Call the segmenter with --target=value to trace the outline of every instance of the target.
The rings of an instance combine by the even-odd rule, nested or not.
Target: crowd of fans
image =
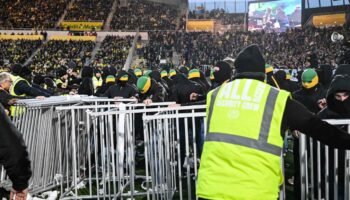
[[[40,40],[0,40],[0,47],[1,51],[0,56],[0,61],[2,61],[6,66],[10,66],[16,63],[24,63],[32,54],[42,43],[42,41]]]
[[[198,11],[190,11],[188,17],[191,19],[213,19],[220,20],[222,25],[243,25],[244,23],[244,19],[245,15],[244,14],[236,13],[228,13],[223,9],[213,9],[213,10],[202,12],[203,13],[198,13]]]
[[[44,74],[52,72],[55,69],[72,62],[75,64],[74,68],[82,68],[87,60],[91,57],[91,53],[94,47],[95,43],[92,41],[49,41],[43,45],[38,53],[34,57],[29,67],[36,73],[42,73]]]
[[[335,31],[343,33],[343,28],[337,28],[319,29],[309,28],[307,29],[291,29],[284,33],[248,32],[226,32],[222,34],[216,34],[205,32],[154,32],[150,33],[150,44],[141,51],[140,56],[148,59],[150,63],[157,63],[160,57],[164,59],[172,56],[172,48],[181,55],[182,62],[189,66],[210,65],[214,64],[218,61],[228,56],[235,57],[241,47],[254,43],[260,45],[267,62],[273,64],[279,68],[300,68],[305,67],[307,59],[315,58],[311,64],[320,63],[335,65],[336,57],[339,53],[341,44],[331,42],[331,34]]]
[[[54,28],[56,23],[63,13],[65,9],[68,4],[69,0],[58,0],[54,1],[38,0],[18,0],[16,1],[0,0],[0,29],[23,28]]]
[[[65,17],[65,20],[82,21],[98,21],[102,20],[102,21],[106,20],[111,8],[113,4],[113,0],[88,0],[90,1],[82,0],[76,0],[72,6],[68,9],[67,14]]]
[[[149,43],[141,49],[137,51],[140,57],[147,60],[150,67],[150,68],[154,68],[152,67],[158,65],[161,59],[168,59],[172,57],[173,55],[173,46],[174,48],[177,37],[180,33],[176,32],[149,32]]]
[[[149,2],[137,0],[129,2],[126,7],[120,6],[117,10],[112,20],[111,25],[112,29],[117,30],[134,30],[138,28],[141,30],[175,30],[177,26],[179,12],[172,6],[167,5],[159,3]]]
[[[97,66],[103,66],[101,67],[109,66],[113,66],[119,68],[121,68],[124,64],[128,56],[129,50],[131,46],[133,41],[133,37],[128,36],[124,38],[125,37],[113,36],[106,36],[101,45],[101,46],[96,55],[94,65]]]

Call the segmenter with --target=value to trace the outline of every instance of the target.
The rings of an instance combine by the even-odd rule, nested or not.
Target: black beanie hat
[[[238,55],[236,59],[234,64],[236,68],[237,73],[248,72],[258,72],[265,73],[265,61],[260,51],[259,47],[255,44],[253,44],[243,49]]]
[[[233,71],[231,67],[227,62],[223,61],[219,61],[214,69],[213,76],[214,74],[214,81],[218,83],[222,83],[227,80],[231,79]]]
[[[59,69],[58,69],[57,73],[57,77],[60,78],[65,75],[67,74],[66,70],[65,70],[61,68]]]
[[[24,76],[31,75],[32,71],[31,70],[28,66],[23,66],[19,75],[22,76]]]
[[[20,64],[14,64],[12,67],[12,72],[17,75],[19,75],[20,74],[22,69],[22,65]]]

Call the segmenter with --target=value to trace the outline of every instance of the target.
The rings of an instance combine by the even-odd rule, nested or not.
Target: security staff
[[[46,97],[50,96],[49,94],[41,90],[31,87],[30,81],[31,79],[31,70],[26,66],[22,66],[18,64],[15,64],[12,68],[12,79],[13,83],[10,89],[10,94],[14,96],[28,96],[35,97],[42,96]]]
[[[283,181],[280,158],[282,151],[284,131],[288,128],[303,132],[329,146],[344,149],[350,149],[350,135],[337,128],[322,121],[299,103],[291,99],[289,92],[277,89],[265,83],[265,61],[257,45],[251,45],[242,50],[237,57],[234,64],[236,73],[233,81],[224,84],[207,94],[207,133],[198,174],[197,195],[200,199],[221,200],[225,199],[266,200],[273,200],[278,198],[279,186]]]
[[[95,69],[94,72],[95,76],[94,74],[93,80],[94,90],[97,91],[103,84],[103,80],[101,76],[101,71],[99,69]]]
[[[68,76],[69,76],[66,70],[64,69],[58,69],[56,74],[57,78],[56,80],[55,78],[55,82],[58,89],[66,90],[68,87]]]

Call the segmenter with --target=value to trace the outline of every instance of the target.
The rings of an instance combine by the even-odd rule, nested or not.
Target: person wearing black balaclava
[[[123,70],[119,72],[115,79],[116,80],[116,84],[112,85],[103,95],[104,97],[113,98],[127,98],[136,97],[137,95],[137,89],[128,82],[129,80],[129,74],[125,71]]]
[[[207,90],[205,83],[203,83],[203,82],[200,78],[200,70],[198,69],[193,69],[189,71],[188,75],[188,79],[196,83],[201,86],[203,91],[205,91],[206,94],[208,92],[208,88]]]
[[[234,73],[233,68],[230,64],[225,61],[219,61],[214,68],[213,71],[214,81],[213,79],[211,89],[215,89],[217,87],[221,85],[225,82],[230,81]]]
[[[86,95],[90,96],[94,94],[94,90],[93,79],[92,81],[94,71],[92,67],[86,66],[84,67],[83,68],[81,73],[82,81],[82,82],[79,88],[78,89],[78,94],[82,95]]]
[[[172,101],[175,101],[177,106],[182,106],[200,104],[205,104],[206,94],[202,86],[197,83],[190,80],[184,74],[180,73],[175,75],[174,79],[176,84],[175,85],[173,93]],[[196,134],[197,156],[200,157],[204,140],[203,122],[200,118],[195,118]],[[183,165],[185,157],[185,147],[185,140],[184,119],[180,119],[179,126],[180,130],[181,162]],[[190,126],[188,130],[193,130]]]
[[[180,73],[175,75],[174,79],[175,85],[172,98],[171,100],[177,102],[175,103],[179,104],[183,106],[186,105],[191,105],[195,104],[195,102],[203,100],[205,100],[205,92],[202,86],[195,82],[188,80],[188,79],[184,74]],[[193,95],[193,94],[197,94],[198,95]]]
[[[349,96],[350,92],[350,74],[339,74],[334,77],[327,92],[327,98],[326,96],[327,103],[327,107],[322,110],[318,114],[320,118],[325,119],[350,119],[350,100]],[[345,151],[341,150],[338,150],[338,191],[334,191],[334,187],[330,187],[329,195],[333,198],[334,193],[338,195],[338,199],[343,199],[344,189],[344,180],[345,174],[344,176],[345,156]],[[329,148],[329,184],[332,185],[335,180],[333,175],[334,173],[334,148]],[[349,130],[347,126],[340,126],[345,131]],[[322,175],[325,174],[321,172]]]

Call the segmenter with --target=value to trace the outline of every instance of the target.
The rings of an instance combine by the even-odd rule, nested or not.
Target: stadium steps
[[[91,60],[94,60],[97,53],[101,46],[104,39],[104,38],[101,40],[96,41],[96,44],[91,54]]]
[[[64,19],[67,13],[69,8],[72,6],[75,1],[76,0],[71,0],[68,4],[64,11],[64,12],[60,18],[59,19],[55,26],[57,29],[59,27],[61,23]]]
[[[113,2],[112,8],[108,16],[104,25],[104,28],[103,29],[107,31],[111,30],[110,29],[110,25],[114,15],[117,9],[118,3],[117,5],[117,0],[114,0],[114,4]]]
[[[176,51],[174,47],[173,48],[173,53],[172,62],[175,66],[179,66],[180,64],[180,54]]]

